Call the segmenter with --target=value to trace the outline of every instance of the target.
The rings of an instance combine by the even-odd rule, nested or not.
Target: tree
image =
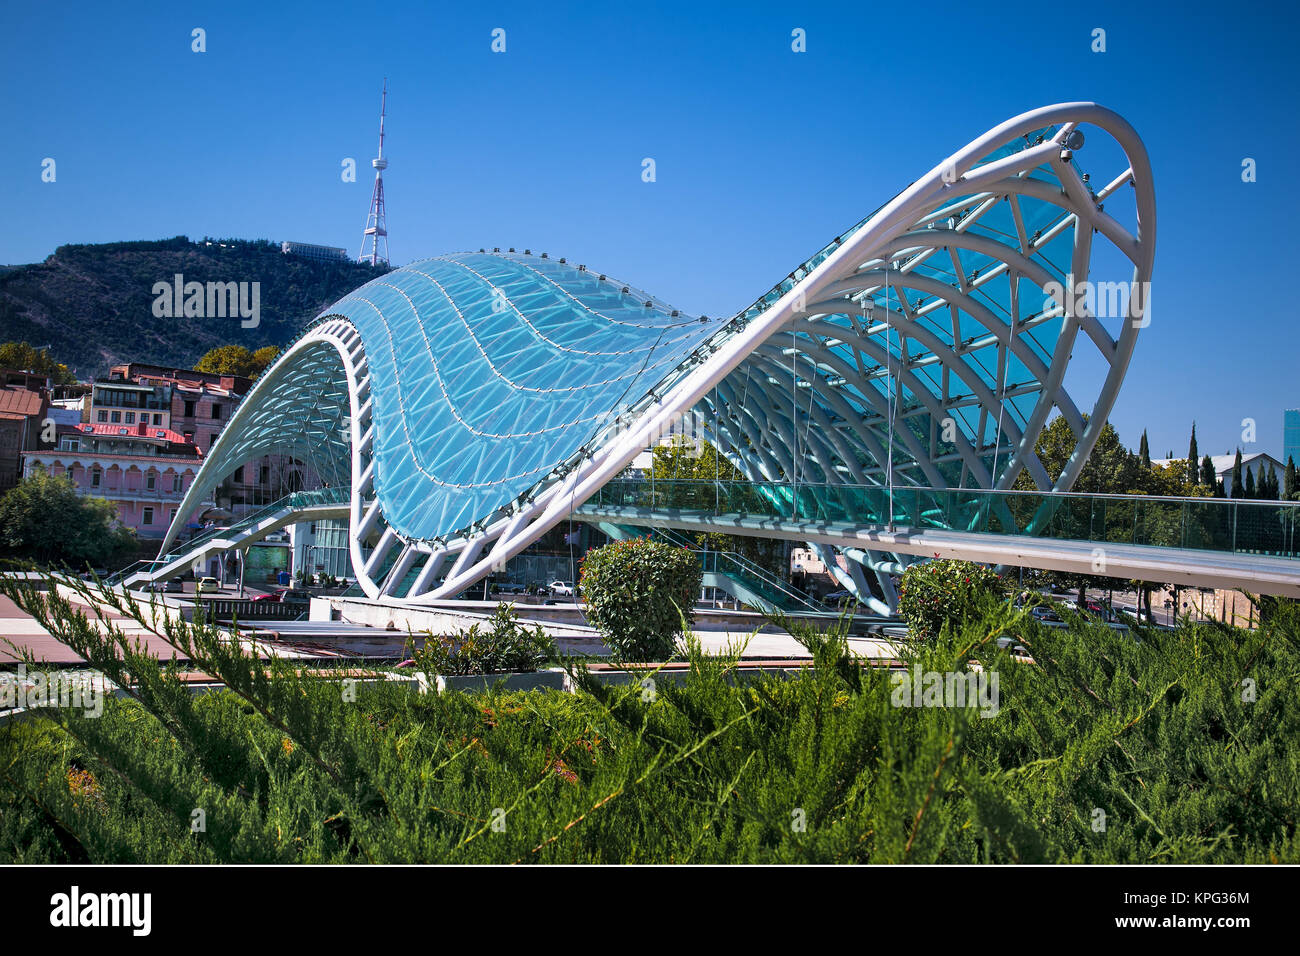
[[[209,350],[195,365],[193,370],[205,373],[249,377],[253,374],[254,355],[243,345],[226,345]]]
[[[1283,483],[1283,500],[1294,500],[1297,493],[1297,472],[1295,462],[1293,456],[1289,456],[1284,474]]]
[[[617,657],[634,662],[666,661],[674,654],[676,637],[691,620],[702,582],[702,568],[697,556],[685,548],[646,538],[616,541],[588,552],[580,564],[581,591],[591,618]]]
[[[1145,428],[1141,434],[1139,453],[1140,462],[1143,468],[1150,469],[1152,465],[1149,451],[1148,436]]]
[[[1197,484],[1199,479],[1198,466],[1200,459],[1196,435],[1195,422],[1193,422],[1189,446],[1189,452],[1187,460],[1187,471],[1189,484]]]
[[[1211,457],[1207,454],[1202,458],[1200,470],[1200,483],[1208,488],[1213,489],[1217,481],[1217,477]]]
[[[45,350],[37,350],[26,342],[11,341],[0,344],[0,368],[15,369],[49,377],[57,385],[75,384],[76,378],[66,366],[53,360]]]
[[[259,375],[277,359],[281,351],[278,346],[265,346],[253,352],[241,345],[225,345],[210,350],[195,364],[194,370],[211,374],[234,375],[253,378]]]
[[[1237,499],[1245,497],[1245,487],[1242,481],[1242,457],[1240,448],[1238,448],[1236,454],[1231,474],[1230,497]]]
[[[254,371],[254,375],[259,375],[267,368],[278,358],[282,351],[279,346],[270,345],[257,349],[252,355]]]
[[[0,549],[12,557],[47,565],[66,565],[78,569],[112,564],[133,546],[134,534],[119,523],[115,506],[103,499],[79,495],[70,478],[49,476],[43,469],[38,469],[0,498]]]
[[[1270,462],[1264,491],[1259,497],[1272,501],[1278,500],[1279,496],[1279,482],[1274,465]]]
[[[1245,480],[1244,495],[1245,499],[1255,499],[1259,497],[1256,484],[1253,470],[1247,468]]]

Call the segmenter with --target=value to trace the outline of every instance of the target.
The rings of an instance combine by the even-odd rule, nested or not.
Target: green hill
[[[265,240],[207,239],[196,243],[181,235],[167,240],[60,246],[45,262],[0,271],[0,341],[24,340],[37,347],[50,345],[49,353],[83,379],[103,373],[114,363],[134,361],[188,368],[212,347],[227,344],[243,345],[253,350],[265,345],[284,345],[325,307],[386,270],[352,262],[318,262],[283,254],[279,245]],[[259,282],[259,325],[243,329],[239,317],[156,317],[154,284],[171,283],[179,272],[187,282]]]

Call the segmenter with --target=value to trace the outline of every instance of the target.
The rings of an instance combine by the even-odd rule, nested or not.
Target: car
[[[195,588],[195,593],[196,597],[201,596],[205,593],[216,593],[221,591],[221,586],[215,578],[209,577],[203,577],[197,581]]]
[[[309,591],[299,588],[293,588],[285,587],[257,596],[251,600],[256,603],[309,604],[311,596]]]
[[[857,598],[854,594],[846,589],[829,592],[823,599],[823,603],[833,606],[836,606],[848,602],[856,602]]]
[[[184,593],[184,582],[179,578],[173,578],[166,581],[163,586],[164,593]]]
[[[572,582],[557,580],[550,583],[548,587],[549,591],[552,596],[557,596],[574,597],[574,588]]]
[[[1062,619],[1052,608],[1044,606],[1036,606],[1031,609],[1029,614],[1041,623],[1061,623]]]

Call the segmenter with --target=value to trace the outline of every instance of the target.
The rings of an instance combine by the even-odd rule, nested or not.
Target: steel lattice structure
[[[748,477],[784,481],[905,486],[1007,488],[1025,471],[1040,489],[1070,489],[1107,419],[1147,315],[1155,233],[1155,200],[1146,150],[1127,121],[1094,103],[1045,107],[1011,119],[946,158],[884,206],[829,243],[748,308],[724,322],[689,316],[628,285],[562,259],[498,249],[422,260],[374,280],[325,311],[261,378],[236,411],[177,513],[183,515],[231,470],[266,452],[309,456],[326,481],[350,485],[351,557],[359,582],[371,598],[421,603],[454,596],[536,540],[689,413],[702,425],[706,437]],[[827,561],[844,585],[877,606],[894,601],[887,576],[910,558],[847,549],[848,573]],[[1055,409],[1081,439],[1063,474],[1053,483],[1034,452],[1035,441]],[[1073,351],[1090,343],[1105,371],[1096,397],[1083,409],[1063,386]],[[1107,281],[1143,292],[1122,297],[1119,315],[1101,315],[1088,295],[1096,247],[1108,246]],[[1097,188],[1078,160],[1110,149],[1118,169]],[[875,575],[885,602],[870,597],[866,574]]]

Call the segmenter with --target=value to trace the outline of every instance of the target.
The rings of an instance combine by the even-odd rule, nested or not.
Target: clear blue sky
[[[1011,115],[1060,100],[1093,100],[1121,112],[1143,136],[1153,161],[1160,217],[1151,325],[1144,333],[1112,420],[1131,447],[1147,426],[1153,455],[1184,454],[1193,417],[1203,452],[1219,453],[1239,445],[1242,418],[1258,420],[1258,449],[1280,455],[1282,408],[1300,405],[1300,334],[1290,291],[1297,276],[1297,14],[1291,6],[1217,3],[594,3],[534,2],[517,4],[60,4],[8,3],[0,14],[0,82],[5,104],[0,150],[0,263],[38,262],[63,243],[205,235],[317,242],[357,250],[369,198],[381,78],[389,76],[389,225],[394,263],[479,246],[525,246],[589,263],[691,311],[715,315],[736,312],[830,238],[970,139]],[[807,30],[807,54],[790,52],[794,27]],[[1258,161],[1258,182],[1241,182],[1242,158]],[[340,181],[344,157],[358,160],[357,183]],[[206,29],[207,53],[190,52],[193,27]],[[642,158],[656,159],[657,183],[641,182]],[[506,29],[507,53],[492,54],[490,32]],[[57,160],[57,182],[40,182],[44,157]],[[1107,53],[1089,50],[1095,27],[1107,30]]]

